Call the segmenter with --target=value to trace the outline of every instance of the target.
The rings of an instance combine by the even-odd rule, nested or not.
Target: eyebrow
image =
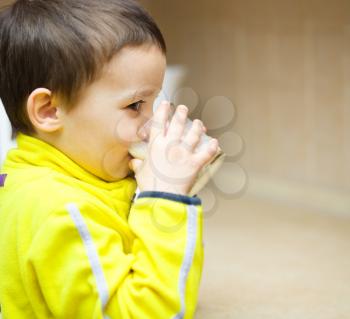
[[[134,91],[130,92],[127,92],[121,95],[120,98],[123,99],[134,99],[137,97],[148,97],[152,95],[157,91],[153,89],[141,89],[139,90]]]

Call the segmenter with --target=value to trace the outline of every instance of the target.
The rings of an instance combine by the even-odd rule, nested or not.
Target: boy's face
[[[56,146],[64,152],[72,159],[87,170],[106,181],[116,181],[127,177],[131,172],[128,165],[131,158],[128,152],[129,144],[146,139],[142,134],[144,124],[153,116],[153,104],[162,86],[166,65],[166,58],[158,47],[151,45],[143,45],[136,47],[126,47],[121,50],[106,67],[106,71],[101,78],[90,85],[83,93],[79,99],[78,104],[70,111],[63,114],[63,130]]]

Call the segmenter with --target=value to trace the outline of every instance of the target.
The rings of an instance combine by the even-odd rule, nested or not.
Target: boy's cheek
[[[138,122],[134,121],[120,121],[115,125],[114,132],[114,138],[127,146],[132,143],[139,141],[141,138],[139,135],[138,130],[139,132],[139,126]]]

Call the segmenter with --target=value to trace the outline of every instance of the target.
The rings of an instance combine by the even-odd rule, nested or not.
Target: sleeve
[[[202,226],[203,222],[201,200],[197,197],[192,197],[161,192],[141,192],[131,206],[128,222],[134,237],[133,242],[127,243],[122,230],[117,231],[105,220],[95,218],[96,214],[102,214],[90,205],[69,204],[66,211],[54,214],[41,228],[32,244],[28,257],[28,264],[34,273],[43,303],[47,305],[47,318],[81,319],[96,318],[122,319],[193,318],[196,307],[203,262]],[[129,245],[131,249],[124,249]]]

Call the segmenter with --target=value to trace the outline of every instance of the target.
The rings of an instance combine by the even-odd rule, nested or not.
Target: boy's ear
[[[36,129],[37,131],[48,132],[53,132],[61,129],[62,127],[61,108],[56,105],[51,91],[45,88],[37,88],[32,92],[28,98],[27,103],[27,110],[28,116],[32,124]]]

